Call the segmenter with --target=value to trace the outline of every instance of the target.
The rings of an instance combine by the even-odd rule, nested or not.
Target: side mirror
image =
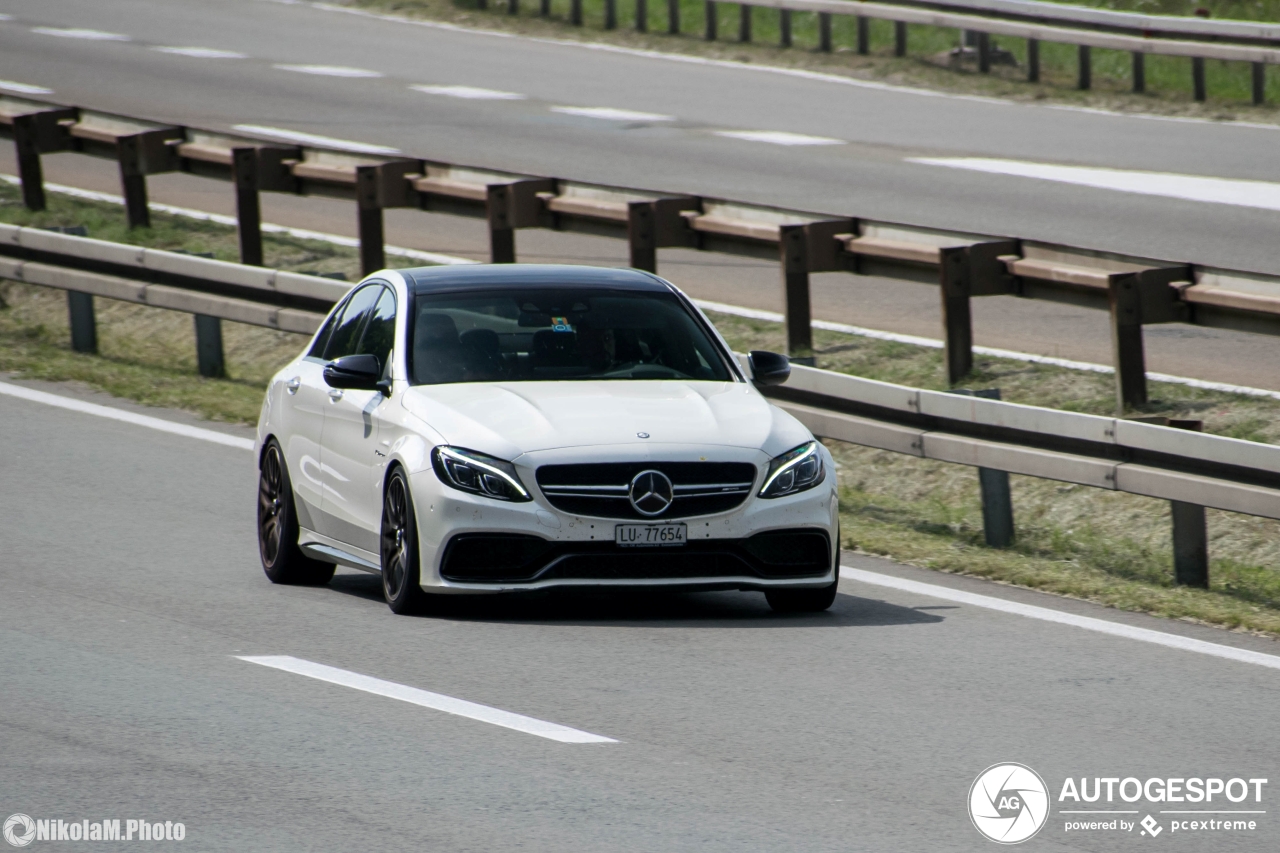
[[[342,389],[365,390],[379,390],[385,393],[386,389],[381,381],[381,364],[376,356],[369,354],[358,354],[341,357],[327,364],[323,371],[323,378],[330,387]]]
[[[781,385],[788,380],[791,372],[790,361],[787,356],[767,351],[751,351],[748,356],[754,383],[763,386]]]

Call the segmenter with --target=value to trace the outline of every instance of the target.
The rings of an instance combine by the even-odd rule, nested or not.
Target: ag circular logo
[[[968,805],[970,817],[976,829],[990,840],[1004,844],[1016,844],[1030,839],[1041,829],[1047,820],[1049,809],[1049,794],[1043,779],[1031,768],[1015,763],[1001,763],[989,767],[976,778],[970,789]]]
[[[17,847],[25,847],[34,840],[36,833],[36,825],[32,818],[25,814],[19,813],[8,816],[3,825],[3,834],[6,841],[11,845]]]
[[[659,515],[670,506],[674,498],[674,490],[670,479],[660,471],[647,470],[641,472],[634,477],[629,486],[628,494],[632,507],[642,516],[651,517]]]

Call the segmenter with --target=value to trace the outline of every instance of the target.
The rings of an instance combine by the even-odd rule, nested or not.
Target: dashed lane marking
[[[563,743],[618,743],[614,739],[480,704],[290,656],[237,656],[240,660],[397,700]]]

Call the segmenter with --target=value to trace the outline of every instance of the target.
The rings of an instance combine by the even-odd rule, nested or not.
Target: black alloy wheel
[[[415,514],[406,476],[402,469],[396,468],[388,479],[384,496],[380,543],[381,564],[384,595],[391,610],[398,614],[410,614],[422,611],[427,596],[420,588],[419,555]]]
[[[291,483],[279,444],[270,438],[261,460],[257,512],[257,522],[260,557],[266,575],[273,583],[301,585],[325,585],[332,579],[336,568],[333,564],[319,561],[306,556],[298,546],[299,531]]]

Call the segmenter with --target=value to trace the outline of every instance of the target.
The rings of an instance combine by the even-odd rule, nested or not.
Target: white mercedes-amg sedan
[[[675,286],[647,272],[572,266],[484,265],[382,271],[363,280],[336,306],[303,353],[272,378],[258,425],[260,556],[267,576],[276,583],[327,584],[338,565],[380,574],[387,602],[397,614],[420,610],[433,594],[595,587],[763,591],[774,610],[815,611],[829,608],[837,591],[838,540],[837,493],[832,456],[796,419],[769,403],[754,386],[783,383],[791,371],[786,356],[753,351],[744,369],[707,318]]]

